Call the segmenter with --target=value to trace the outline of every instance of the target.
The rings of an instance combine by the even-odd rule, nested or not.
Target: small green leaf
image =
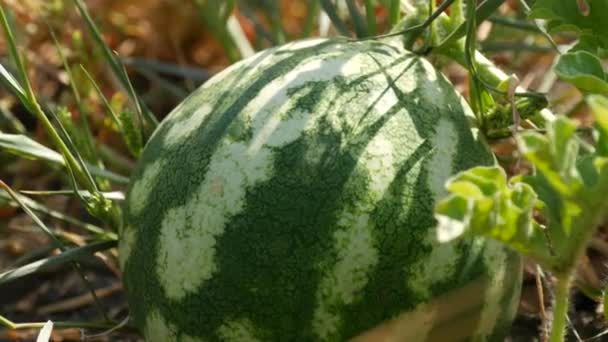
[[[603,69],[601,61],[594,55],[586,51],[577,51],[565,54],[561,56],[555,68],[556,74],[561,78],[573,84],[584,92],[608,95],[608,78]]]

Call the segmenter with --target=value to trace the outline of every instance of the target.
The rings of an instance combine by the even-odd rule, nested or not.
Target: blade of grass
[[[151,82],[156,84],[170,95],[178,100],[182,100],[190,94],[184,89],[178,85],[173,81],[168,80],[157,74],[148,69],[142,68],[134,68],[138,72]]]
[[[17,79],[15,82],[16,84],[23,85],[29,83],[29,80],[26,71],[26,69],[21,58],[20,57],[20,53],[15,43],[16,41],[13,31],[11,29],[14,25],[14,23],[9,23],[9,17],[4,10],[4,6],[0,5],[0,13],[1,19],[5,34],[5,38],[7,43],[7,47],[9,51],[9,57],[11,61],[16,68],[17,72]],[[28,94],[25,91],[22,92],[26,95]]]
[[[74,196],[74,190],[49,190],[45,191],[27,190],[20,190],[19,192],[23,194],[37,196],[59,196],[57,195],[66,196]],[[112,200],[118,201],[122,201],[126,198],[122,191],[111,191],[109,192],[102,192],[105,198]],[[85,190],[79,192],[79,194],[84,197],[89,197],[94,196],[89,192]]]
[[[354,25],[355,30],[357,37],[362,38],[369,36],[369,31],[366,22],[363,18],[354,0],[346,0],[346,2],[350,17]]]
[[[90,191],[94,193],[99,193],[99,190],[97,184],[92,176],[90,172],[72,139],[54,111],[50,111],[50,113],[56,121],[59,133],[62,135],[62,139],[68,147],[72,152],[78,166],[88,183],[85,187]],[[68,170],[74,177],[76,181],[77,179],[76,170],[72,169],[72,165],[66,164]]]
[[[64,164],[64,159],[59,153],[49,148],[22,134],[9,134],[0,132],[0,148],[10,153],[33,160],[42,160],[58,164]]]
[[[4,189],[14,201],[18,203],[22,210],[34,221],[38,227],[48,235],[54,243],[62,252],[66,251],[66,247],[24,202],[21,200],[19,195],[10,188],[7,184],[0,180],[0,188]],[[78,262],[70,261],[73,267],[79,275],[88,291],[90,291],[94,299],[96,305],[100,312],[106,320],[109,320],[106,311],[96,295],[91,284],[83,272]]]
[[[128,184],[129,182],[129,178],[125,176],[116,173],[108,170],[99,168],[93,165],[87,165],[87,166],[89,170],[94,176],[104,178],[118,184]]]
[[[228,20],[228,18],[232,13],[234,9],[236,4],[235,0],[226,0],[219,2],[220,6],[218,7],[218,11],[217,13],[219,16],[220,20],[224,21],[224,22]],[[210,0],[205,0],[208,1]]]
[[[269,14],[270,23],[272,30],[274,34],[275,40],[278,44],[283,44],[287,41],[287,37],[282,24],[280,11],[278,5],[279,1],[269,0],[264,0],[264,7],[268,10]]]
[[[103,93],[93,78],[87,70],[81,64],[81,69],[89,81],[96,91],[101,100],[103,105],[105,109],[110,115],[114,121],[124,141],[132,155],[138,157],[141,153],[143,149],[143,138],[138,134],[128,134],[121,118],[116,114],[108,100]],[[123,118],[130,121],[130,117]],[[130,133],[136,133],[135,131]]]
[[[24,135],[3,133],[0,132],[0,148],[10,153],[33,160],[41,160],[65,167],[65,161],[61,154],[47,147]],[[129,179],[126,177],[107,170],[101,169],[93,165],[87,164],[87,167],[93,175],[105,178],[114,182],[124,184],[128,183]]]
[[[83,170],[77,160],[72,153],[48,118],[37,100],[33,89],[29,80],[20,55],[10,27],[5,14],[4,7],[0,4],[0,20],[3,27],[6,42],[10,53],[17,67],[17,71],[23,81],[19,88],[15,88],[18,92],[20,87],[25,95],[19,98],[23,100],[23,104],[43,125],[50,138],[62,154],[66,162],[66,166],[74,170],[75,174],[88,190],[93,190],[96,188],[95,184],[90,182],[86,175],[86,170]],[[5,83],[11,83],[8,77]]]
[[[234,42],[242,57],[246,58],[253,55],[255,51],[251,45],[244,32],[239,22],[234,15],[230,15],[226,23],[227,30],[232,38]]]
[[[309,2],[307,14],[304,25],[302,36],[304,38],[310,37],[313,31],[314,27],[316,21],[314,20],[319,16],[320,5],[319,0],[310,0]]]
[[[135,162],[122,154],[116,151],[112,148],[104,144],[99,144],[99,150],[101,155],[105,162],[122,172],[131,173],[135,166]]]
[[[399,0],[390,0],[389,15],[389,26],[392,27],[398,23],[400,18],[400,5],[401,1]]]
[[[376,16],[374,2],[373,0],[364,0],[365,9],[366,15],[367,26],[369,35],[373,35],[372,36],[377,34],[376,20]]]
[[[115,327],[114,323],[109,324],[109,323],[81,322],[61,321],[54,321],[54,329],[70,329],[74,328],[87,329],[110,329]],[[43,327],[47,322],[37,322],[19,323],[15,323],[0,315],[0,324],[10,329],[38,329]],[[134,330],[126,326],[124,330],[132,333]]]
[[[239,0],[238,5],[239,10],[254,26],[257,35],[258,35],[266,40],[273,46],[277,45],[278,43],[272,33],[267,30],[262,24],[254,12],[249,5],[247,0]]]
[[[23,89],[9,71],[0,63],[0,80],[4,86],[6,88],[14,95],[19,99],[19,101],[25,105],[29,102],[25,93]]]
[[[85,257],[89,257],[95,254],[95,253],[113,248],[117,246],[117,241],[110,240],[112,241],[104,241],[94,242],[82,247],[66,249],[60,254],[36,261],[17,268],[0,273],[0,285],[8,283],[19,279],[25,276],[53,267],[75,262]]]
[[[450,7],[455,0],[445,0],[438,6],[436,11],[431,12],[429,16],[420,24],[410,26],[403,30],[398,31],[373,37],[369,37],[368,39],[381,39],[404,35],[406,33],[422,32],[425,29],[436,19],[441,15],[442,15],[445,10]],[[451,36],[445,39],[448,40]],[[493,0],[486,0],[489,1],[495,1]],[[499,1],[505,1],[501,0]]]
[[[82,0],[72,0],[83,18],[88,29],[96,44],[101,50],[106,60],[109,64],[114,74],[119,80],[123,87],[128,93],[136,109],[137,109],[138,119],[143,125],[144,120],[153,130],[158,125],[158,121],[154,116],[147,108],[141,99],[136,94],[128,76],[120,60],[111,50],[105,42],[97,26],[90,15],[86,6]]]
[[[33,250],[29,250],[26,254],[23,255],[14,260],[8,269],[15,269],[46,257],[57,248],[53,246],[45,245],[45,246]]]
[[[38,336],[36,340],[36,342],[48,342],[50,341],[53,328],[53,322],[49,319],[44,325],[40,331]]]
[[[345,36],[350,37],[351,35],[350,31],[347,26],[344,22],[340,17],[335,6],[331,0],[320,0],[323,11],[328,15],[331,21],[338,31],[341,34]]]
[[[202,68],[166,63],[160,61],[142,58],[132,57],[125,57],[120,60],[127,66],[131,66],[137,70],[148,70],[152,72],[178,77],[186,78],[186,77],[196,81],[203,82],[207,80],[211,77],[211,73]]]
[[[241,57],[235,44],[227,30],[226,25],[226,20],[222,20],[228,18],[227,13],[222,13],[219,1],[198,0],[194,0],[195,5],[196,5],[203,24],[209,29],[211,30],[216,39],[218,39],[231,63],[238,61]]]
[[[74,81],[74,77],[71,69],[63,52],[60,44],[51,25],[46,23],[58,54],[62,62],[64,69],[68,76],[69,84],[71,90],[81,119],[80,121],[82,128],[84,145],[82,149],[87,160],[103,168],[103,165],[98,157],[98,154],[95,148],[95,144],[88,120],[88,113],[83,104],[80,94]]]
[[[117,239],[117,235],[115,233],[106,231],[102,228],[93,224],[84,222],[58,211],[49,208],[23,195],[19,195],[21,201],[27,205],[32,210],[39,213],[44,214],[56,219],[81,228],[96,235],[101,239]],[[0,199],[10,202],[8,204],[14,207],[19,207],[19,204],[13,201],[11,197],[3,190],[0,189]]]
[[[324,10],[320,10],[318,16],[317,22],[318,26],[318,33],[320,37],[328,37],[329,35],[329,31],[331,26],[333,26],[330,18],[326,12]]]
[[[0,113],[4,118],[8,124],[9,128],[16,133],[23,134],[26,132],[26,129],[22,122],[8,109],[6,108],[1,104],[0,105]]]

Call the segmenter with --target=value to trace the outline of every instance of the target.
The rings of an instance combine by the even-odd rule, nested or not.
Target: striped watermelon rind
[[[416,329],[416,339],[423,341],[445,331],[429,313],[439,298],[481,279],[483,286],[471,298],[469,326],[464,336],[474,340],[491,340],[502,337],[514,314],[519,292],[521,262],[519,257],[490,241],[478,239],[437,244],[432,211],[436,200],[444,194],[444,180],[462,169],[494,163],[492,155],[470,125],[473,113],[447,80],[426,61],[404,50],[397,44],[374,41],[352,42],[340,39],[317,39],[296,42],[263,51],[220,72],[182,103],[163,121],[145,148],[129,187],[119,250],[132,318],[149,341],[341,341],[358,335],[382,323],[410,313],[427,312],[423,322],[404,329]]]

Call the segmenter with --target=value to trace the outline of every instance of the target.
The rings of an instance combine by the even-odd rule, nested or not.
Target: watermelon
[[[476,165],[491,165],[495,160],[477,130],[471,126],[472,112],[450,83],[429,62],[403,49],[397,42],[362,41],[354,42],[343,39],[315,39],[295,42],[263,51],[222,71],[189,96],[160,125],[147,144],[129,185],[119,247],[120,259],[132,320],[149,341],[342,341],[357,337],[376,341],[381,336],[401,336],[401,340],[476,340],[497,340],[504,336],[517,306],[521,277],[521,259],[492,241],[477,239],[461,240],[447,244],[438,244],[432,207],[445,194],[444,183],[452,174]]]

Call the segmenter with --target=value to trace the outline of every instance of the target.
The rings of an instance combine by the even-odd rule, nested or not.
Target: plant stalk
[[[553,311],[553,320],[551,329],[550,342],[564,342],[566,333],[569,302],[569,292],[572,279],[572,273],[567,273],[565,274],[561,274],[557,276],[557,281],[555,285],[555,295]]]

